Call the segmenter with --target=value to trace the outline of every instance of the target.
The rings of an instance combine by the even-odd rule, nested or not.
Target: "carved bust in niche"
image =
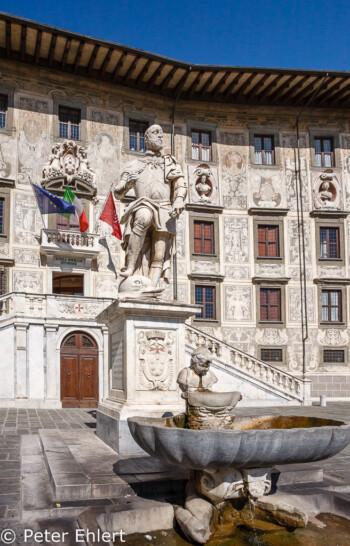
[[[332,171],[326,171],[319,176],[316,181],[314,188],[314,205],[316,209],[340,209],[340,204],[341,190],[339,182],[336,177]]]
[[[212,170],[207,164],[199,164],[190,175],[190,200],[195,203],[202,204],[216,204],[216,200],[217,186]]]

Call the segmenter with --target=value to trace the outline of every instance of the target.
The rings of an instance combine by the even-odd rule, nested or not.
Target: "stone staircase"
[[[213,361],[212,365],[219,380],[215,388],[220,391],[239,390],[243,396],[240,406],[264,405],[268,406],[281,405],[311,405],[310,390],[310,381],[295,377],[255,357],[243,352],[220,340],[192,326],[186,324],[186,353],[188,360],[194,349],[198,347],[207,347],[213,355]]]

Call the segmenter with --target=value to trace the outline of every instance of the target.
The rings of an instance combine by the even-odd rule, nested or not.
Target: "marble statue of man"
[[[163,131],[159,125],[152,125],[145,133],[146,152],[143,156],[131,162],[123,173],[120,182],[115,188],[115,194],[120,200],[133,186],[136,198],[126,209],[121,219],[121,223],[125,225],[122,246],[126,253],[125,267],[121,270],[121,276],[129,277],[135,274],[140,274],[150,279],[156,288],[162,276],[167,283],[169,279],[172,245],[176,231],[176,220],[184,209],[184,204],[187,192],[187,188],[180,165],[172,155],[162,155],[163,143]]]
[[[181,390],[183,391],[182,398],[187,398],[189,392],[196,392],[201,387],[206,390],[210,390],[211,388],[218,380],[215,374],[209,369],[212,361],[212,354],[206,347],[199,347],[193,351],[190,364],[190,367],[182,369],[179,373],[177,380]]]

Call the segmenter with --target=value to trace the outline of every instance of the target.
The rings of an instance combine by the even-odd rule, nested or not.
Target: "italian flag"
[[[67,185],[65,191],[63,198],[67,202],[74,205],[75,209],[75,214],[79,221],[80,227],[80,231],[83,232],[87,231],[89,225],[81,202],[76,196],[70,188]],[[62,216],[70,217],[70,214],[62,214]]]

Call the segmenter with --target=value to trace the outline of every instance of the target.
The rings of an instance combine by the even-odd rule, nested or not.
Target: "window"
[[[279,226],[258,225],[258,257],[280,257],[279,244]]]
[[[340,257],[339,232],[339,228],[334,227],[328,228],[320,227],[320,259],[339,259]]]
[[[5,294],[6,292],[6,271],[0,271],[0,296]]]
[[[59,109],[59,137],[69,139],[75,140],[79,140],[80,136],[81,110],[60,106]]]
[[[199,254],[204,254],[213,255],[215,251],[214,250],[214,226],[213,222],[194,221],[194,253]]]
[[[6,95],[0,95],[0,129],[2,129],[6,128],[6,121],[8,105],[8,100]]]
[[[70,215],[67,217],[66,217],[59,214],[56,215],[57,219],[57,228],[58,230],[69,231],[75,231],[80,232],[80,226],[78,217],[74,214]]]
[[[322,321],[331,322],[342,322],[342,292],[339,290],[322,290]]]
[[[211,161],[212,156],[211,145],[211,133],[207,131],[202,131],[192,130],[191,135],[192,133],[192,159],[196,160],[205,161]]]
[[[314,137],[315,159],[315,166],[320,167],[334,167],[333,138],[320,137]]]
[[[326,363],[345,363],[345,351],[342,349],[324,349],[323,352],[323,362]]]
[[[215,293],[216,289],[212,286],[195,286],[195,303],[201,305],[202,305],[202,311],[194,318],[214,320],[216,319],[216,298]]]
[[[4,216],[5,204],[5,200],[2,198],[0,198],[0,234],[3,234],[4,232]]]
[[[146,152],[145,140],[144,135],[149,126],[148,122],[144,122],[135,120],[129,120],[129,146],[130,150],[140,152]]]
[[[254,135],[254,160],[255,164],[266,165],[272,165],[275,163],[274,150],[274,137],[270,135]]]
[[[261,360],[268,362],[283,362],[283,350],[280,348],[261,348]]]
[[[281,322],[281,289],[277,288],[260,288],[260,321],[270,321]]]
[[[53,272],[53,294],[64,294],[69,295],[84,296],[84,274],[72,274]]]

